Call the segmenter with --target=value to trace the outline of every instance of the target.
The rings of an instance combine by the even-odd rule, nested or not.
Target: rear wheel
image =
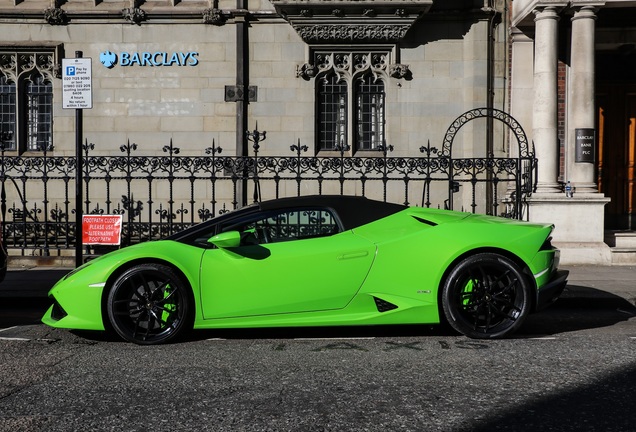
[[[468,257],[455,266],[447,278],[442,290],[442,305],[445,318],[454,329],[470,338],[501,338],[512,334],[520,327],[530,311],[531,302],[530,293],[530,285],[519,266],[509,258],[493,253],[483,253]]]
[[[109,293],[107,301],[107,311],[110,322],[117,333],[124,339],[134,343],[148,345],[169,342],[182,335],[191,325],[192,310],[193,306],[190,287],[168,266],[157,264],[142,264],[131,268],[118,277]]]

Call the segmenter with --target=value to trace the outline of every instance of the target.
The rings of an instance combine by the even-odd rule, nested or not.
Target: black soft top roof
[[[292,197],[262,202],[259,204],[260,210],[275,210],[284,208],[307,207],[313,206],[320,207],[326,207],[334,209],[343,225],[343,229],[348,230],[374,221],[388,216],[403,210],[408,207],[403,205],[374,200],[358,196],[326,195],[312,195],[308,196]]]
[[[256,212],[262,212],[299,208],[331,208],[336,212],[344,230],[349,230],[391,215],[407,208],[407,206],[368,199],[364,197],[333,195],[313,195],[306,196],[283,198],[256,203],[250,205],[234,211],[223,214],[205,222],[198,224],[165,238],[168,239],[187,242],[197,237],[200,233],[209,231],[210,227],[235,218],[241,218]]]

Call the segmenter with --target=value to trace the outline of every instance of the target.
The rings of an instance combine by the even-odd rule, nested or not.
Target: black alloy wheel
[[[107,301],[107,311],[110,322],[117,333],[127,341],[144,345],[159,344],[174,340],[192,327],[193,305],[191,288],[168,266],[157,264],[143,264],[130,268],[118,277],[109,293]]]
[[[468,337],[481,339],[502,338],[510,335],[520,328],[530,311],[531,304],[530,283],[517,264],[504,256],[492,253],[480,253],[466,258],[457,264],[446,279],[442,291],[442,306],[445,318],[454,329]]]

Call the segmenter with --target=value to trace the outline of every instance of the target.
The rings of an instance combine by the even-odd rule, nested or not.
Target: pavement
[[[9,268],[5,279],[0,285],[0,328],[15,325],[36,324],[51,303],[47,297],[47,293],[54,284],[73,268],[68,268],[44,266]],[[602,303],[618,308],[636,310],[636,266],[610,266],[582,265],[580,266],[562,266],[561,268],[570,271],[567,286],[562,296],[563,301],[579,303]]]

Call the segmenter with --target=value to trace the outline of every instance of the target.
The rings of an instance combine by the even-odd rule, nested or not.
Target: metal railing
[[[248,190],[249,202],[295,195],[320,194],[352,194],[425,207],[452,208],[519,219],[524,218],[524,199],[532,190],[532,174],[536,161],[532,158],[453,158],[435,155],[436,148],[422,147],[422,157],[390,157],[392,147],[386,147],[375,157],[349,157],[342,151],[341,156],[329,157],[304,156],[308,148],[299,144],[291,146],[291,156],[261,156],[257,153],[250,157],[221,156],[221,149],[213,145],[200,156],[179,156],[179,149],[170,144],[163,148],[165,155],[155,156],[141,155],[139,146],[130,143],[120,146],[121,156],[92,155],[96,145],[84,144],[84,198],[82,209],[84,214],[123,214],[122,244],[126,245],[159,238],[243,205],[240,199],[243,190]],[[75,158],[62,156],[8,156],[3,151],[0,155],[1,184],[0,207],[3,216],[2,229],[5,245],[10,249],[19,249],[21,254],[48,254],[55,250],[72,249],[76,242],[74,182]],[[483,197],[488,189],[495,198],[487,208]]]
[[[222,149],[214,143],[196,156],[184,156],[172,142],[162,148],[162,155],[144,155],[140,146],[131,142],[120,146],[118,155],[100,156],[96,145],[87,142],[82,146],[83,200],[80,204],[83,214],[107,214],[122,215],[122,246],[163,237],[220,214],[253,202],[289,196],[316,194],[351,194],[410,205],[460,210],[519,219],[527,218],[525,199],[533,192],[537,161],[529,149],[523,132],[510,117],[500,112],[478,109],[466,113],[452,124],[440,150],[428,144],[420,148],[420,157],[391,157],[394,146],[384,144],[374,156],[349,156],[347,148],[341,148],[338,156],[307,156],[308,147],[298,143],[290,146],[290,154],[286,156],[261,156],[259,143],[266,135],[257,131],[250,135],[253,146],[253,156],[222,156]],[[75,157],[49,155],[50,151],[45,148],[40,156],[13,156],[0,147],[0,207],[4,243],[13,255],[56,256],[76,248],[76,238]],[[521,151],[516,158],[452,158],[451,151],[454,134],[466,121],[485,116],[503,118],[517,136]]]

